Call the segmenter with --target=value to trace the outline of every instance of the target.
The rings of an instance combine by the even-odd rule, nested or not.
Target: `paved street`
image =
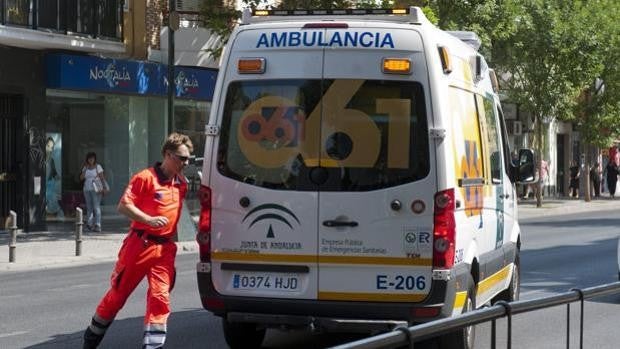
[[[89,232],[83,232],[82,256],[76,256],[75,227],[74,222],[69,221],[63,224],[55,224],[49,232],[19,233],[16,248],[16,263],[9,263],[9,236],[7,231],[0,230],[0,271],[17,271],[54,268],[96,263],[115,260],[119,248],[128,226],[128,222],[116,217],[104,217],[103,232],[99,233]],[[601,199],[588,202],[582,200],[552,199],[545,199],[541,208],[535,208],[535,200],[521,200],[519,204],[519,215],[521,219],[536,217],[545,217],[586,212],[593,212],[617,209],[620,213],[620,200],[610,200],[608,196]],[[179,242],[179,253],[194,253],[198,250],[195,242],[190,240]]]
[[[81,334],[99,298],[105,290],[115,251],[123,234],[85,236],[84,257],[71,256],[74,251],[74,242],[67,233],[65,239],[51,239],[43,234],[31,239],[21,238],[21,258],[14,266],[2,261],[0,299],[0,348],[57,348],[78,347]],[[575,287],[586,287],[615,281],[617,277],[616,262],[616,247],[620,217],[614,216],[620,206],[609,200],[591,203],[550,201],[541,209],[534,208],[528,203],[523,204],[521,210],[523,233],[522,269],[522,299],[529,299],[563,292]],[[201,309],[195,278],[196,253],[190,242],[184,242],[177,263],[178,275],[176,288],[173,293],[173,312],[170,323],[169,348],[225,348],[219,319]],[[513,348],[564,347],[565,325],[565,307],[517,316],[514,321]],[[586,347],[614,348],[620,337],[613,325],[620,322],[620,296],[586,302]],[[137,347],[141,339],[145,287],[144,282],[130,299],[110,330],[110,334],[103,343],[102,348]],[[295,332],[282,332],[273,330],[268,332],[264,348],[313,348],[330,346],[357,338],[352,336]],[[478,325],[477,348],[489,348],[489,325]],[[501,341],[505,338],[504,321],[497,321]],[[577,326],[578,307],[573,306],[571,324]],[[57,258],[46,265],[36,253],[44,254],[46,258]],[[32,263],[26,263],[27,253],[34,256]],[[7,253],[4,240],[2,254]],[[62,253],[69,256],[56,257]],[[571,332],[576,334],[578,327]]]

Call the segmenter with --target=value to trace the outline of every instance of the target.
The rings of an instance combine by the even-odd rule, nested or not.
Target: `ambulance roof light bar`
[[[430,23],[420,8],[412,6],[408,8],[392,9],[338,9],[290,10],[265,10],[255,10],[253,11],[249,8],[244,9],[241,21],[241,25],[259,22],[263,22],[283,20],[292,20],[307,19],[315,21],[320,20],[350,19],[371,20],[380,20],[398,22],[403,22],[417,24]]]

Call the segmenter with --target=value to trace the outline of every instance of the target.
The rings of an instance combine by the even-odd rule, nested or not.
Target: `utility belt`
[[[172,241],[172,239],[168,237],[156,236],[158,235],[152,235],[148,233],[144,230],[138,229],[132,229],[132,230],[139,238],[148,240],[156,244],[164,244]]]

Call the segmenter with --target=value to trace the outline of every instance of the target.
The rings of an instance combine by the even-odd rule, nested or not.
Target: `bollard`
[[[17,226],[17,215],[15,211],[10,210],[10,220],[8,229],[10,234],[9,249],[9,263],[14,263],[16,259],[16,248]]]
[[[76,246],[75,255],[77,256],[81,256],[82,250],[82,240],[83,218],[83,214],[82,209],[78,207],[77,209],[76,207],[76,221],[75,225],[76,225],[75,231],[76,235]]]

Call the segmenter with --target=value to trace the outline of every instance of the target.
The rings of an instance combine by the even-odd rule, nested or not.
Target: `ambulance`
[[[533,152],[524,148],[512,159],[493,74],[476,48],[480,39],[472,32],[445,32],[432,25],[418,7],[400,10],[271,10],[247,12],[231,36],[221,62],[208,124],[200,193],[201,210],[197,238],[200,256],[196,274],[203,308],[222,318],[225,338],[230,348],[259,348],[268,328],[374,333],[464,313],[498,299],[510,301],[518,298],[520,230],[517,218],[515,183],[533,180]],[[473,326],[441,337],[445,348],[472,348],[474,336]]]

